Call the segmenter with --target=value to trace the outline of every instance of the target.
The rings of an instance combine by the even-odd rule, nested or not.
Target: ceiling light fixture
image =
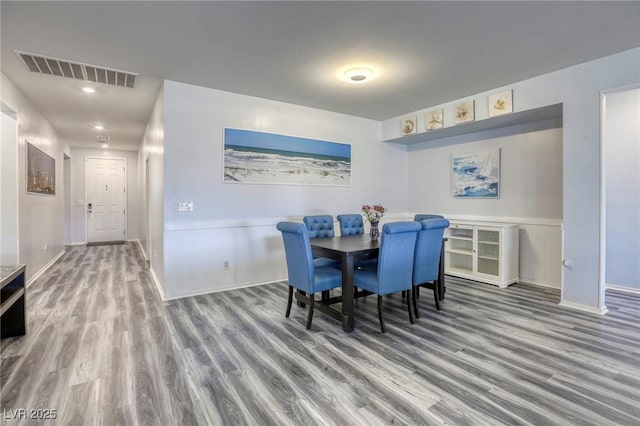
[[[95,93],[95,89],[90,87],[85,87],[81,89],[83,90],[82,91],[86,93]]]
[[[103,130],[104,128],[104,126],[100,124],[97,124],[93,126],[95,128],[93,129],[99,130]]]
[[[363,67],[358,67],[356,68],[352,68],[348,69],[343,73],[344,77],[348,82],[353,83],[363,83],[369,81],[373,76],[373,72],[371,69]]]

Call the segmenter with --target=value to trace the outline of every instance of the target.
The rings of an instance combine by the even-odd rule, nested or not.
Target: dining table
[[[357,261],[378,258],[380,246],[380,240],[372,240],[369,234],[360,234],[347,236],[339,236],[331,238],[315,238],[310,240],[311,249],[314,256],[330,258],[341,262],[342,278],[341,297],[325,298],[315,307],[341,322],[344,332],[352,332],[354,328],[354,298],[368,293],[363,291],[354,295],[354,287],[353,280],[354,266]],[[444,242],[441,249],[439,276],[436,284],[439,288],[440,300],[444,299],[445,288],[444,283],[444,258],[443,254]],[[331,306],[338,303],[341,305],[339,310]]]

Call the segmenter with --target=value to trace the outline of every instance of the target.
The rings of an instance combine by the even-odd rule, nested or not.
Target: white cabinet
[[[519,243],[519,226],[515,224],[495,223],[478,223],[453,220],[445,235],[447,239],[445,247],[445,274],[493,284],[504,288],[511,284],[519,281],[518,271]]]

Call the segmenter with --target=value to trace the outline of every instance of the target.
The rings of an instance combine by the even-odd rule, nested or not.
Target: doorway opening
[[[601,96],[601,167],[600,254],[599,301],[600,307],[606,309],[606,288],[640,294],[640,84],[604,92]]]

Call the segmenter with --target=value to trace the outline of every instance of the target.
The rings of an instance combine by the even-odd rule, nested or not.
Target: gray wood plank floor
[[[607,292],[608,316],[591,315],[559,308],[559,292],[521,284],[504,289],[448,277],[448,293],[441,312],[435,310],[430,292],[424,290],[420,302],[422,317],[413,325],[409,324],[403,300],[398,296],[385,299],[386,335],[379,332],[375,297],[356,301],[356,330],[350,334],[343,333],[338,323],[316,311],[311,331],[305,330],[306,309],[294,306],[289,320],[284,317],[287,286],[281,283],[165,302],[159,299],[137,245],[70,247],[65,255],[27,290],[28,336],[1,340],[0,389],[4,424],[153,425],[334,425],[439,424],[470,425],[640,425],[640,297],[617,292]],[[56,421],[23,421],[8,419],[7,411],[19,409],[56,408]]]

